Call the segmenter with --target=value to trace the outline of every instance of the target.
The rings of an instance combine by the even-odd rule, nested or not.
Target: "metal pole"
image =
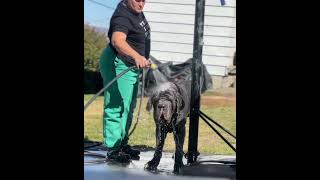
[[[190,113],[189,137],[188,145],[187,164],[191,164],[197,161],[198,152],[197,148],[198,144],[198,134],[199,120],[200,98],[200,77],[202,70],[202,60],[203,38],[204,22],[205,4],[205,0],[196,0],[195,15],[194,37],[193,48],[192,71],[192,84],[191,88]]]

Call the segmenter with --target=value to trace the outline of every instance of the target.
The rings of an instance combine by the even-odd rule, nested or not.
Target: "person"
[[[120,73],[132,66],[137,66],[122,76],[104,92],[103,123],[103,144],[109,149],[106,156],[107,160],[114,160],[120,162],[129,162],[134,158],[139,159],[140,151],[133,149],[128,143],[129,138],[128,133],[132,122],[134,109],[136,105],[139,80],[139,75],[143,68],[150,68],[150,62],[148,61],[150,53],[150,27],[144,15],[143,10],[145,4],[145,0],[122,0],[118,5],[113,14],[110,21],[110,25],[108,35],[110,42],[108,46],[103,51],[99,62],[101,75],[103,80],[103,84],[105,85],[113,79]]]

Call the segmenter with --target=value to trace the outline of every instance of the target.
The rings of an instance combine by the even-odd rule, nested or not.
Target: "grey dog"
[[[174,65],[172,62],[162,63],[150,55],[150,57],[153,63],[157,64],[158,69],[155,71],[149,69],[144,72],[145,78],[145,89],[144,93],[150,98],[147,104],[147,110],[149,111],[153,108],[153,114],[156,127],[156,149],[153,158],[145,165],[145,169],[152,171],[156,170],[162,156],[162,151],[167,133],[173,132],[176,147],[175,151],[174,168],[174,173],[179,173],[179,169],[183,166],[183,148],[185,136],[185,127],[186,119],[189,115],[190,110],[192,63],[192,58],[182,63]],[[195,71],[200,74],[200,82],[199,87],[196,87],[196,93],[203,93],[212,87],[212,79],[205,66],[201,63],[202,69]],[[157,81],[158,75],[164,75],[167,81],[163,82]],[[155,74],[157,70],[158,74]]]
[[[160,85],[151,95],[147,104],[147,110],[150,111],[153,107],[153,113],[154,119],[156,126],[156,149],[153,158],[145,165],[145,169],[152,171],[156,171],[158,165],[162,156],[163,147],[167,133],[173,132],[175,144],[176,146],[174,158],[174,173],[179,173],[179,169],[183,166],[183,161],[182,161],[184,153],[183,151],[183,147],[185,136],[185,129],[186,119],[188,115],[190,110],[189,100],[190,94],[189,94],[190,85],[190,81],[182,81],[185,83],[171,82],[167,82]]]

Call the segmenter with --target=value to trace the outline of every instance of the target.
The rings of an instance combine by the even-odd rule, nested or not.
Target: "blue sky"
[[[109,25],[109,21],[114,11],[114,9],[110,9],[113,8],[115,8],[120,0],[84,0],[84,22],[86,22],[90,24],[91,25],[107,28]],[[111,8],[107,8],[102,5],[96,4],[98,3],[103,4],[106,6],[112,7]],[[91,1],[96,1],[94,2]]]

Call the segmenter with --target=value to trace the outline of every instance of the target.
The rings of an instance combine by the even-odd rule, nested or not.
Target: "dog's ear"
[[[152,100],[151,99],[153,98],[150,97],[147,103],[146,109],[149,113],[152,109]]]
[[[185,103],[181,94],[177,93],[177,107],[180,111],[181,110],[185,107]]]
[[[177,93],[177,107],[178,111],[176,124],[177,126],[180,121],[181,123],[181,121],[184,117],[185,116],[183,112],[184,112],[183,110],[185,106],[185,102],[181,94],[179,93]]]
[[[154,102],[156,101],[157,97],[157,96],[158,95],[154,94],[150,97],[149,98],[147,104],[146,110],[149,112],[152,110]]]

